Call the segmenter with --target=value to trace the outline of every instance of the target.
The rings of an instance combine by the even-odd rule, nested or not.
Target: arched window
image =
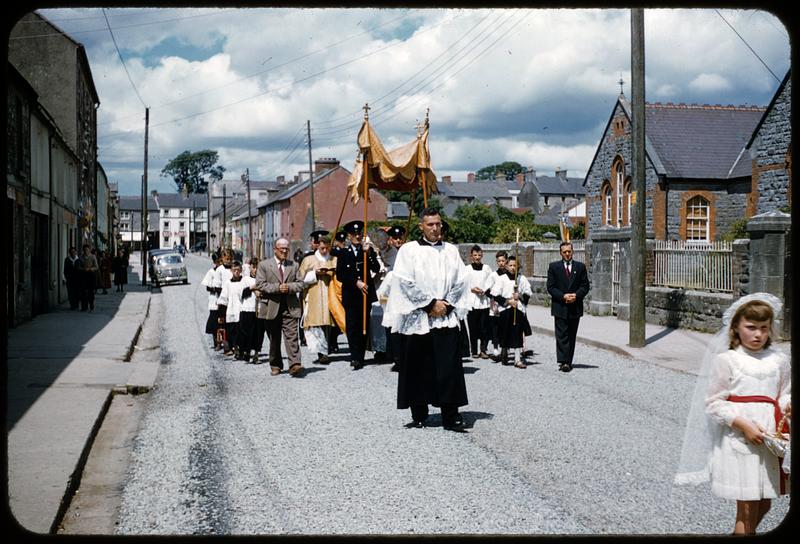
[[[613,213],[614,225],[620,227],[623,223],[623,218],[624,200],[623,196],[624,190],[624,160],[620,157],[616,157],[612,166],[612,190],[616,197],[616,205]]]
[[[602,224],[607,225],[612,224],[612,190],[609,182],[607,181],[603,183],[601,191],[603,202],[603,209]]]
[[[623,217],[624,221],[624,224],[630,225],[632,221],[631,185],[632,185],[630,178],[625,182],[624,187],[625,213]]]
[[[709,201],[702,196],[698,195],[693,197],[686,202],[686,240],[697,242],[710,242],[710,231],[709,227],[710,211]]]

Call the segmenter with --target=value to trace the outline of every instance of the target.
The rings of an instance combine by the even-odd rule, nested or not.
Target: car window
[[[178,255],[165,255],[167,256],[160,257],[158,261],[159,265],[176,264],[182,264],[182,257]]]

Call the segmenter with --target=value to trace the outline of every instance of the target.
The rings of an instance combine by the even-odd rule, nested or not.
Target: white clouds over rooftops
[[[150,109],[150,180],[156,180],[164,164],[183,150],[215,149],[232,177],[248,168],[266,180],[308,169],[304,124],[310,119],[315,158],[334,156],[351,169],[365,101],[371,104],[370,119],[388,147],[409,141],[430,107],[432,159],[438,175],[454,175],[511,159],[546,173],[559,165],[577,177],[585,173],[619,91],[618,78],[623,77],[625,94],[630,97],[630,22],[628,10],[402,9],[142,9],[106,9],[133,81]],[[720,17],[724,16],[780,78],[789,69],[789,39],[780,20],[765,11],[747,10],[645,10],[647,99],[693,103],[767,104],[779,84]],[[41,11],[86,47],[99,97],[99,155],[111,181],[119,182],[121,194],[139,194],[145,114],[126,77],[98,8]]]

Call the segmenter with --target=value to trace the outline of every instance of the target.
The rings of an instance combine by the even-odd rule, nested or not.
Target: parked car
[[[155,269],[153,280],[156,287],[162,283],[181,282],[188,285],[188,275],[183,256],[176,252],[172,252],[156,256]]]
[[[171,249],[152,249],[148,251],[148,274],[152,281],[155,276],[155,265],[157,257],[164,254],[175,252]]]

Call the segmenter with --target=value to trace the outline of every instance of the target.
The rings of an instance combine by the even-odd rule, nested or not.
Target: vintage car
[[[176,282],[181,282],[188,285],[188,275],[183,256],[176,252],[172,252],[155,256],[154,274],[152,278],[154,285],[158,286],[163,283]]]

